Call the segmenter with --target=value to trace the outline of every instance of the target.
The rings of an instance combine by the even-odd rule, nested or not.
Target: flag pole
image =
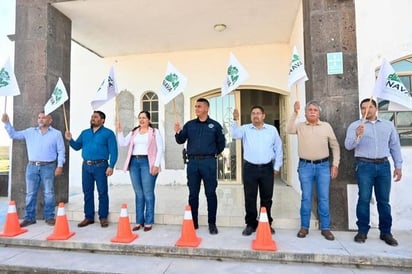
[[[68,127],[67,118],[65,107],[65,103],[63,101],[63,112],[64,116],[65,126],[66,131],[68,131]]]
[[[364,125],[366,122],[366,118],[369,112],[369,111],[373,97],[373,95],[372,95],[369,100],[367,106],[366,111],[363,117],[362,116],[362,121],[361,125]],[[357,141],[359,141],[361,137],[361,136],[360,134],[357,138]]]
[[[4,113],[6,113],[7,105],[7,96],[5,96],[5,100],[4,109]]]

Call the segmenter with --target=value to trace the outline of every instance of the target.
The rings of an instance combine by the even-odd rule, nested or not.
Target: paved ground
[[[210,235],[204,225],[195,232],[202,239],[198,248],[174,247],[181,234],[181,226],[173,225],[155,225],[151,232],[137,231],[138,238],[131,243],[123,244],[112,243],[111,239],[118,233],[117,224],[113,223],[107,228],[101,228],[97,223],[80,229],[75,222],[69,222],[69,229],[76,234],[67,240],[61,241],[46,241],[47,236],[53,233],[53,227],[47,226],[43,220],[34,225],[29,226],[27,232],[12,238],[0,238],[0,270],[23,272],[37,271],[41,273],[91,272],[106,273],[273,273],[344,273],[383,273],[412,272],[412,232],[395,232],[394,234],[401,244],[397,247],[389,246],[379,239],[378,230],[371,231],[365,244],[358,244],[353,241],[354,232],[335,232],[336,241],[326,241],[315,229],[304,239],[297,239],[295,230],[278,229],[273,239],[276,243],[278,250],[274,252],[252,250],[251,245],[257,234],[247,237],[241,235],[242,227],[219,227],[219,235]]]

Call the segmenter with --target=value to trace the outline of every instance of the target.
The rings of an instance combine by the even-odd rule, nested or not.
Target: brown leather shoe
[[[136,231],[140,230],[141,226],[139,223],[138,225],[134,226],[132,230],[132,231]]]
[[[53,218],[45,220],[46,224],[51,225],[49,226],[54,226],[56,221],[54,220],[56,219]]]
[[[322,234],[325,238],[326,239],[330,241],[333,241],[335,238],[331,231],[329,230],[322,230],[321,232],[321,236]]]
[[[297,237],[300,238],[305,238],[308,233],[309,233],[308,229],[302,228],[301,227],[297,234]]]
[[[106,218],[102,218],[101,220],[100,218],[100,223],[101,227],[103,227],[104,228],[109,226],[108,220]]]
[[[94,223],[94,220],[85,219],[79,223],[78,226],[79,227],[84,227]]]

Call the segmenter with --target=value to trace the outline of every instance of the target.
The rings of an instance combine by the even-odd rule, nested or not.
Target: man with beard
[[[94,195],[94,183],[96,182],[98,192],[99,206],[98,213],[101,227],[108,227],[108,213],[109,209],[108,186],[108,182],[107,177],[113,175],[113,169],[117,161],[118,153],[116,137],[113,131],[104,127],[105,115],[102,111],[94,111],[91,117],[90,123],[91,127],[82,131],[77,140],[73,140],[70,132],[66,130],[65,137],[69,142],[69,145],[76,151],[82,149],[82,156],[83,160],[82,171],[82,188],[84,196],[84,207],[85,219],[77,225],[83,227],[94,223],[95,212]]]

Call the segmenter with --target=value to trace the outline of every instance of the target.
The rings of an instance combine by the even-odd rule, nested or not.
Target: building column
[[[306,83],[306,100],[319,99],[322,108],[321,119],[330,123],[334,130],[341,148],[341,160],[338,178],[332,181],[330,191],[331,229],[348,230],[348,212],[347,185],[355,183],[353,152],[349,152],[343,147],[347,128],[351,122],[359,118],[359,107],[357,57],[355,13],[355,7],[354,0],[303,0],[304,41],[305,49],[305,66],[309,79]],[[343,52],[343,74],[328,75],[327,64],[327,53]]]
[[[71,41],[71,20],[51,6],[52,0],[35,0],[31,1],[21,0],[16,0],[16,23],[15,46],[15,71],[21,94],[14,98],[14,113],[12,122],[17,131],[37,125],[37,114],[43,110],[45,104],[50,97],[59,77],[62,78],[70,98],[70,63]],[[11,174],[11,199],[15,201],[20,218],[24,217],[26,191],[25,180],[25,172],[27,161],[27,153],[25,143],[13,140]],[[68,194],[69,182],[68,178],[69,170],[68,148],[66,143],[66,162],[64,166],[64,175],[56,178],[55,185],[56,202],[68,202]],[[64,134],[65,126],[63,108],[61,107],[52,113],[53,121],[52,125]],[[41,190],[40,190],[37,208],[37,218],[42,219],[44,205]],[[68,100],[65,104],[68,123],[70,120],[69,114],[70,104]]]

